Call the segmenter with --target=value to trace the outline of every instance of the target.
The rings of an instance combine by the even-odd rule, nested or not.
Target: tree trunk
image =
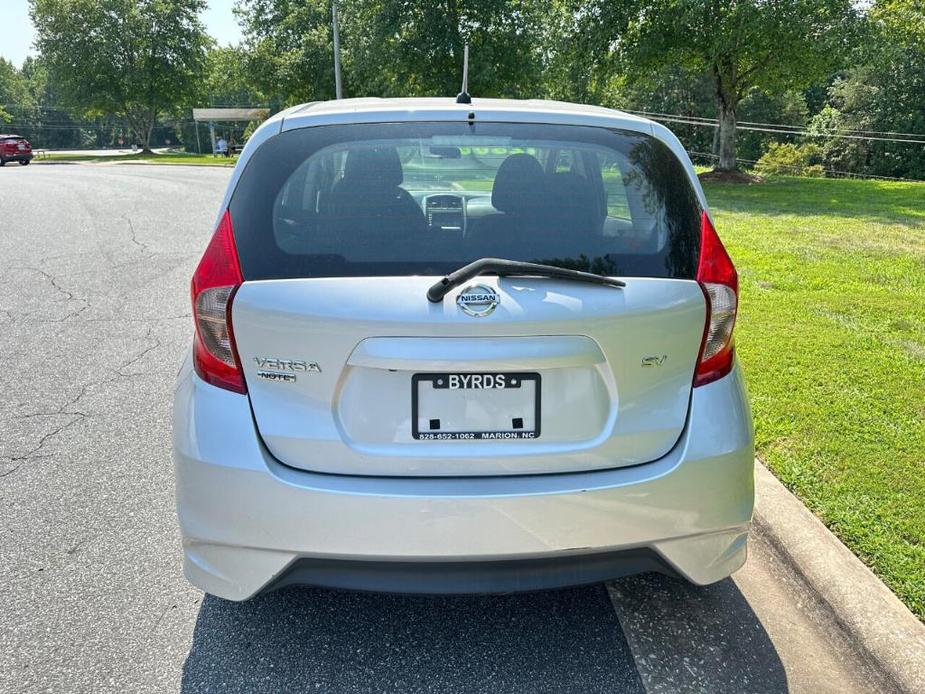
[[[130,145],[134,146],[137,145],[141,146],[144,142],[144,127],[139,120],[136,114],[130,109],[127,106],[124,110],[126,122],[127,122],[131,137]]]
[[[146,154],[152,154],[150,143],[156,121],[156,113],[152,112],[145,126],[143,145],[142,152]]]
[[[718,117],[718,131],[714,142],[717,149],[717,159],[715,169],[719,171],[736,171],[736,113],[737,107],[743,93],[744,86],[737,77],[737,72],[735,62],[727,57],[720,56],[712,65],[712,74],[715,99]]]
[[[718,99],[718,119],[719,123],[718,134],[718,157],[716,169],[723,171],[731,171],[736,170],[736,106],[731,100]]]
[[[139,145],[142,153],[152,154],[150,146],[151,139],[157,118],[157,110],[149,109],[140,112],[136,109],[126,106],[124,109],[124,114],[133,138],[133,144]]]

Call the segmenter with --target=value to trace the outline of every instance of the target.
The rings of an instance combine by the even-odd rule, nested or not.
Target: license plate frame
[[[534,440],[540,438],[541,426],[541,394],[542,376],[536,372],[424,372],[412,374],[412,439],[426,441],[481,440]],[[501,388],[471,387],[449,388],[450,378],[455,377],[470,377],[474,376],[495,378],[504,377],[506,385],[503,390],[521,389],[524,382],[532,382],[534,387],[533,408],[533,428],[518,430],[513,428],[505,429],[455,431],[421,431],[419,419],[420,393],[421,384],[431,382],[434,390],[440,389],[470,391],[478,390],[489,394]],[[444,379],[447,385],[435,385],[440,379]]]

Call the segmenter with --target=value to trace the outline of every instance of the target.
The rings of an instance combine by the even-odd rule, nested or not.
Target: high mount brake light
[[[194,340],[193,361],[196,372],[202,379],[213,385],[242,394],[247,392],[239,357],[236,349],[232,325],[231,312],[234,295],[243,280],[236,251],[230,214],[226,210],[198,265],[191,282],[191,295],[196,332]]]
[[[732,335],[736,317],[738,301],[738,280],[735,268],[706,212],[702,212],[701,223],[701,244],[696,278],[700,285],[706,300],[707,313],[704,332],[693,383],[695,387],[712,382],[728,374],[732,368],[734,357],[734,349]]]

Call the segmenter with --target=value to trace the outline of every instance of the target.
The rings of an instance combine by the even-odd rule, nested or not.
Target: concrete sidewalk
[[[746,566],[731,578],[711,586],[697,587],[657,575],[631,577],[609,584],[610,595],[647,692],[811,692],[815,694],[925,692],[925,626],[762,465],[756,462],[756,511]]]
[[[733,578],[700,588],[654,574],[625,578],[609,585],[611,597],[647,693],[701,692],[715,694],[806,692],[816,694],[880,694],[893,691],[850,642],[842,638],[835,622],[758,531],[750,539],[748,563]]]

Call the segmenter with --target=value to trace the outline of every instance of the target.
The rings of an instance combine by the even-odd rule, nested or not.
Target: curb
[[[755,470],[756,500],[754,522],[795,572],[830,611],[851,642],[877,666],[899,692],[925,692],[925,627],[887,587],[791,493],[776,479],[760,461],[756,460]]]

